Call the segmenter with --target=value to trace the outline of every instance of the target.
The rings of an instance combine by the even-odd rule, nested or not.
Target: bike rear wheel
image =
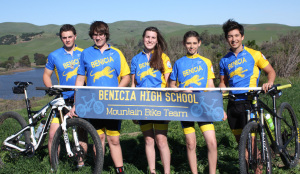
[[[66,148],[63,131],[61,127],[59,127],[54,136],[51,151],[51,161],[52,169],[61,173],[71,171],[75,169],[80,169],[84,173],[101,173],[103,167],[103,163],[104,159],[101,141],[99,136],[97,132],[94,128],[90,123],[83,119],[77,118],[67,119],[67,133],[71,150],[74,155],[69,158]],[[80,141],[79,146],[76,146],[76,141],[78,140]],[[83,164],[85,166],[77,166]]]
[[[11,147],[5,146],[3,144],[4,140],[10,136],[15,134],[23,128],[27,126],[27,124],[25,120],[22,116],[15,112],[4,112],[0,117],[0,136],[1,150],[7,150],[11,151],[13,156],[14,151],[15,153],[20,152],[20,151]],[[9,143],[20,148],[25,149],[26,149],[27,145],[31,144],[30,139],[30,134],[29,129],[19,135],[9,141]]]
[[[239,145],[239,155],[240,173],[242,174],[261,173],[271,174],[272,172],[271,154],[269,145],[267,140],[265,136],[264,138],[261,133],[261,128],[258,123],[254,122],[249,122],[244,128],[241,135]],[[263,147],[262,143],[262,139],[265,139],[265,147]],[[262,157],[262,152],[264,149],[264,157]]]
[[[282,151],[280,154],[282,160],[286,167],[290,168],[294,167],[298,164],[299,154],[299,129],[297,119],[295,114],[290,104],[289,104],[285,102],[280,104],[280,108],[278,112],[278,115],[283,119],[279,118],[277,123],[278,129],[279,143],[281,147],[283,147]]]

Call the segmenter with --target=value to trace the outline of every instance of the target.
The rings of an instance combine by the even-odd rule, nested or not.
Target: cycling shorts
[[[104,134],[104,133],[109,136],[119,136],[120,134],[121,124],[121,120],[117,120],[101,119],[87,119],[94,127],[97,131],[98,135]]]
[[[52,123],[56,123],[60,124],[61,123],[60,118],[59,118],[55,116],[59,115],[58,110],[55,110],[55,114],[51,122]],[[71,108],[74,104],[74,99],[65,99],[65,103],[67,106],[71,106]],[[67,114],[69,111],[65,108],[63,108],[62,112],[63,110],[63,115]]]
[[[232,131],[234,135],[239,135],[242,133],[242,129],[244,128],[247,123],[247,114],[246,110],[251,110],[251,101],[247,100],[245,100],[233,101],[229,100],[227,108],[228,121],[230,128]]]
[[[152,129],[157,130],[168,130],[168,121],[157,121],[153,120],[149,121],[141,120],[140,122],[139,120],[140,128],[142,132],[147,131]]]
[[[195,132],[195,123],[193,122],[182,121],[181,123],[184,133],[185,134],[189,134]],[[215,130],[214,126],[212,122],[198,122],[198,126],[199,126],[202,133],[206,131],[213,130]]]

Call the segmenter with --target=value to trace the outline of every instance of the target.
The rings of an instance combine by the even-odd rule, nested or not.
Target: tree
[[[45,55],[37,53],[35,53],[34,56],[34,60],[37,66],[38,65],[45,65],[47,60],[45,56]]]
[[[31,63],[29,58],[28,55],[26,55],[22,57],[19,61],[19,66],[22,67],[31,67]]]

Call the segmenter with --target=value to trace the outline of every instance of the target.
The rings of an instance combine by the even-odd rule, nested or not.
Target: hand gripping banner
[[[208,122],[221,121],[224,115],[222,95],[220,91],[184,93],[185,92],[158,91],[154,90],[124,89],[79,89],[76,89],[75,105],[77,115],[82,118],[105,119],[118,119],[141,120],[160,120],[193,121]]]

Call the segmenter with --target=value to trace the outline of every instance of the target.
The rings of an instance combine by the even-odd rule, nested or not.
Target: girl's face
[[[185,43],[186,44],[184,44],[188,54],[193,55],[194,55],[198,53],[198,48],[200,47],[201,43],[201,41],[197,41],[199,40],[195,37],[188,37]]]
[[[152,31],[146,31],[145,35],[143,39],[145,48],[150,52],[154,50],[155,46],[158,42],[157,37],[157,33]]]

